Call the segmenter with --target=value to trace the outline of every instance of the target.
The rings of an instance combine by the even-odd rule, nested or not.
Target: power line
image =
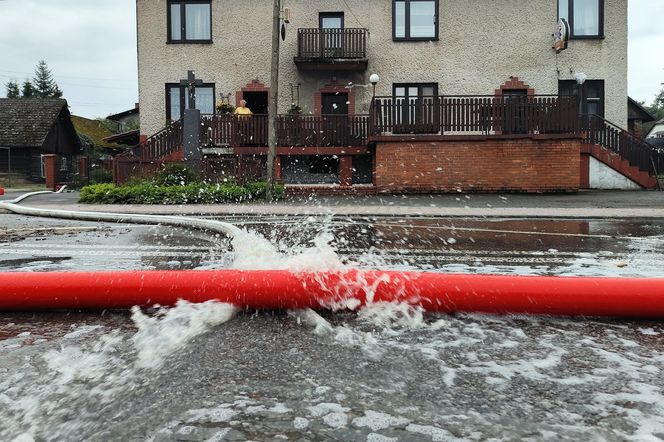
[[[125,87],[115,86],[89,85],[76,83],[62,82],[55,80],[60,85],[77,87],[98,88],[110,89],[125,90],[133,90],[137,88],[133,87]],[[6,78],[10,80],[17,79],[13,77],[5,74],[0,74],[0,78]]]
[[[53,73],[54,77],[63,78],[78,79],[94,81],[106,81],[121,82],[125,82],[128,80],[122,79],[96,78],[92,77],[80,77],[74,76],[58,75],[54,74]],[[24,75],[34,75],[34,72],[26,72],[1,69],[0,68],[0,72],[10,73]]]

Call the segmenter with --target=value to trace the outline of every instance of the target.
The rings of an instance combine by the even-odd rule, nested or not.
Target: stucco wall
[[[393,82],[438,82],[440,94],[491,94],[511,76],[516,76],[540,94],[557,94],[559,79],[573,79],[574,72],[583,71],[591,79],[605,79],[605,114],[607,119],[622,127],[627,127],[627,0],[605,0],[605,39],[571,41],[568,49],[557,55],[551,48],[553,31],[557,20],[556,0],[440,0],[439,40],[432,42],[392,42],[392,0],[347,0],[343,3],[324,0],[284,0],[284,5],[292,9],[293,17],[281,50],[279,108],[284,112],[291,103],[289,83],[301,83],[300,104],[306,113],[314,111],[314,92],[335,78],[341,83],[367,84],[369,75],[374,72],[382,76],[377,88],[378,95],[391,95]],[[216,94],[233,94],[255,78],[269,86],[272,0],[212,0],[212,22],[213,44],[167,44],[167,0],[137,0],[139,71],[139,93],[141,105],[141,133],[150,135],[163,127],[165,120],[165,83],[179,81],[192,68],[203,81],[216,83]],[[368,47],[369,68],[363,73],[299,72],[292,59],[297,53],[297,28],[318,27],[318,13],[344,11],[346,27],[369,28]],[[357,113],[368,112],[371,87],[355,87]]]
[[[625,176],[599,161],[593,157],[589,157],[589,188],[594,189],[610,189],[633,190],[641,189],[641,186],[636,183]]]

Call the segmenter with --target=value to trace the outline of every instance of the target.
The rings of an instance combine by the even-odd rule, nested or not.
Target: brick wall
[[[518,139],[494,138],[484,138],[448,141],[400,141],[378,142],[376,148],[375,184],[378,192],[427,192],[478,191],[490,192],[501,191],[524,192],[574,192],[579,189],[580,173],[580,141],[576,139],[560,139],[542,138],[538,136]]]

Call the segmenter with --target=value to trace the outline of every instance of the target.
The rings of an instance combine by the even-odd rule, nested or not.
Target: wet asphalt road
[[[228,319],[228,308],[179,306],[168,314],[108,312],[0,313],[0,441],[20,436],[41,440],[360,440],[364,441],[531,440],[654,440],[664,437],[664,327],[658,322],[583,319],[429,315],[401,306],[378,306],[355,313],[271,312],[241,312]],[[327,236],[342,261],[368,267],[519,274],[664,276],[664,222],[653,220],[510,220],[398,218],[271,217],[239,218],[234,221],[267,237],[288,256],[312,247],[313,239]],[[44,271],[90,269],[223,268],[232,264],[234,254],[226,239],[182,229],[44,220],[0,213],[0,271]]]

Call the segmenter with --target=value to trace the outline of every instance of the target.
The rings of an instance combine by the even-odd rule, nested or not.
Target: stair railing
[[[580,117],[580,130],[585,144],[593,144],[602,146],[617,154],[622,158],[627,160],[631,166],[637,167],[641,170],[647,172],[651,175],[657,177],[657,169],[656,164],[660,158],[664,153],[654,146],[599,116],[594,114],[582,114]]]

